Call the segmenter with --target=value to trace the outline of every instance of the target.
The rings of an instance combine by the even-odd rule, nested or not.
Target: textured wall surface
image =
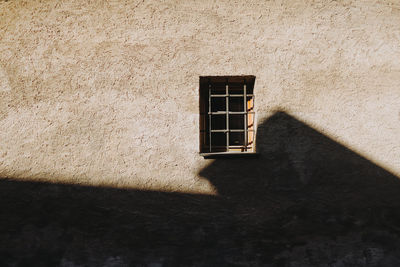
[[[400,193],[400,4],[398,0],[278,1],[237,0],[233,1],[78,0],[44,1],[0,0],[0,196],[0,266],[369,266],[400,266]],[[255,75],[255,104],[257,124],[257,150],[261,155],[255,159],[205,159],[199,155],[199,75]]]
[[[261,121],[277,109],[289,112],[339,142],[395,173],[400,174],[400,45],[400,7],[397,1],[105,1],[12,1],[0,1],[0,174],[13,178],[49,180],[59,182],[193,192],[213,193],[212,186],[196,174],[209,162],[198,155],[198,83],[200,75],[231,75],[248,74],[256,76],[255,90],[257,119]]]

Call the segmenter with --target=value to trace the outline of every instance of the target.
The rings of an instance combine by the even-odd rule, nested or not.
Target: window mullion
[[[209,81],[209,86],[208,90],[209,92],[208,96],[209,106],[209,151],[212,152],[212,142],[211,144],[212,140],[211,131],[212,126],[211,119],[212,118],[211,111],[212,110],[211,107],[211,81]]]
[[[228,153],[229,151],[229,118],[229,90],[228,79],[226,82],[226,131],[227,129],[226,136],[226,149]]]
[[[243,93],[244,95],[244,113],[245,111],[244,118],[244,150],[247,151],[247,118],[247,110],[248,112],[247,105],[247,95],[246,78],[244,81]]]

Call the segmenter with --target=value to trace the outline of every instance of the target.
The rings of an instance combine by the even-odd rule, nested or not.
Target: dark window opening
[[[200,153],[228,152],[255,152],[254,149],[254,96],[253,92],[255,80],[255,76],[209,76],[205,77],[200,77]]]

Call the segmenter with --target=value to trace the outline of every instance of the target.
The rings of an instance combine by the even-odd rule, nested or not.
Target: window
[[[254,143],[255,138],[254,115],[254,97],[253,92],[255,76],[208,76],[206,77],[200,77],[200,153],[236,153],[255,152]]]

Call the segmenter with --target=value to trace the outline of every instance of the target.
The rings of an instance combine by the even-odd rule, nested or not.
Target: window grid
[[[254,130],[248,130],[248,124],[247,119],[249,114],[254,114],[254,111],[248,112],[247,97],[251,97],[252,103],[253,108],[254,106],[254,94],[247,94],[247,85],[246,80],[244,80],[243,87],[243,94],[229,94],[229,83],[226,79],[225,88],[225,95],[216,94],[212,94],[212,84],[209,79],[208,90],[208,112],[209,124],[208,128],[209,146],[209,152],[213,152],[212,139],[212,133],[226,133],[226,150],[228,153],[230,149],[239,148],[243,149],[244,151],[248,151],[248,132],[254,132]],[[230,129],[229,124],[229,114],[236,115],[243,114],[244,118],[243,129]],[[212,119],[213,115],[223,115],[226,114],[226,129],[216,130],[212,130]],[[243,97],[243,111],[229,111],[229,97]],[[225,111],[220,111],[212,112],[212,98],[220,98],[225,97],[226,106]],[[243,145],[230,145],[230,132],[243,132],[244,136]]]

